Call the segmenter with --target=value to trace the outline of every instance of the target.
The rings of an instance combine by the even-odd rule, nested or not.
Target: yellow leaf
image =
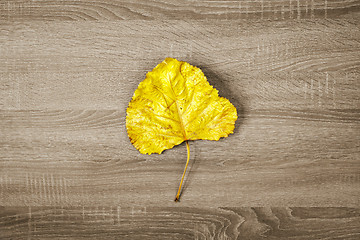
[[[218,96],[218,91],[209,84],[202,71],[198,68],[172,58],[167,58],[154,68],[139,85],[134,94],[127,109],[126,125],[129,138],[132,144],[143,154],[161,153],[163,150],[172,148],[174,146],[186,141],[187,151],[187,160],[175,201],[179,201],[181,188],[190,157],[190,152],[188,140],[218,140],[222,137],[226,137],[233,132],[237,115],[236,108],[225,98]]]
[[[127,109],[126,126],[131,143],[143,154],[160,153],[165,149],[169,149],[187,140],[218,140],[222,137],[226,137],[233,132],[237,115],[236,108],[225,98],[218,96],[218,91],[209,84],[202,71],[198,68],[172,58],[167,58],[154,68],[138,86]]]

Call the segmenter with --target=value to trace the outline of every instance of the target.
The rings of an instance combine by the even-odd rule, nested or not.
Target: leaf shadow
[[[219,91],[219,96],[227,98],[234,106],[237,110],[238,118],[235,123],[235,128],[233,134],[229,135],[230,139],[232,135],[241,134],[241,128],[244,124],[247,117],[247,110],[246,108],[247,98],[244,92],[238,89],[241,87],[241,81],[233,77],[218,73],[214,70],[209,67],[198,65],[197,66],[195,62],[194,65],[201,69],[206,77],[208,81],[213,87]],[[181,201],[181,196],[186,190],[192,182],[194,174],[198,168],[201,164],[201,159],[197,155],[196,144],[190,144],[190,151],[194,157],[190,157],[189,169],[186,178],[185,177],[183,188],[180,195],[180,199]],[[221,141],[222,139],[218,140]],[[188,142],[191,143],[192,141]],[[241,74],[238,75],[241,76]]]

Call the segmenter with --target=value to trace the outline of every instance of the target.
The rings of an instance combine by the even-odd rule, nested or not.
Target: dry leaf
[[[202,71],[198,68],[172,58],[167,58],[154,68],[138,86],[127,109],[126,126],[131,143],[143,154],[160,153],[164,150],[172,147],[186,141],[188,147],[187,140],[218,140],[222,137],[226,137],[233,132],[237,115],[236,108],[225,98],[218,96],[218,91],[209,84]]]
[[[179,144],[186,140],[219,140],[220,137],[226,137],[233,132],[234,126],[237,116],[235,107],[225,98],[218,96],[218,91],[211,86],[200,69],[185,62],[181,62],[175,59],[168,58],[147,74],[146,79],[140,83],[134,94],[127,110],[126,125],[129,137],[133,145],[143,154],[160,153],[164,150]]]

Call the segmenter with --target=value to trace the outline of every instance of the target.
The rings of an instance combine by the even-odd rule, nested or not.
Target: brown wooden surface
[[[61,239],[74,238],[153,239],[358,239],[360,235],[359,213],[360,197],[360,20],[359,1],[314,0],[202,1],[179,0],[157,1],[74,1],[0,1],[0,239]],[[191,164],[180,203],[173,202],[186,159],[186,146],[182,144],[159,155],[142,155],[130,144],[125,127],[126,107],[139,83],[164,57],[173,57],[201,68],[212,85],[237,108],[239,115],[234,134],[219,141],[191,141]]]
[[[359,208],[291,208],[279,207],[273,208],[263,207],[247,208],[243,207],[223,208],[208,208],[170,207],[166,208],[156,207],[122,207],[118,206],[92,207],[32,207],[0,208],[0,226],[2,230],[0,234],[1,239],[11,238],[52,239],[89,239],[89,237],[96,239],[217,239],[243,239],[247,240],[262,239],[359,239],[360,235],[359,230],[360,212]]]

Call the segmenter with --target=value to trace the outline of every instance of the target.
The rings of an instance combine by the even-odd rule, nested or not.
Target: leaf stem
[[[187,160],[183,174],[181,180],[180,184],[176,197],[174,201],[176,202],[180,200],[180,197],[182,185],[186,172],[190,158],[190,148],[187,140],[184,142],[186,142],[187,150]]]

